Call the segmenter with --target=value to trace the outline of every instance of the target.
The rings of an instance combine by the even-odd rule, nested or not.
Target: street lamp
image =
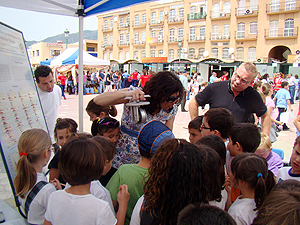
[[[103,58],[104,60],[105,47],[104,43],[102,46],[103,54]]]
[[[64,32],[65,37],[66,41],[66,48],[67,50],[67,45],[70,31],[69,33],[68,29],[67,28]]]
[[[181,53],[182,47],[181,49],[182,45],[182,41],[180,38],[178,41],[179,53],[178,51],[179,55],[179,72],[180,70],[180,63],[181,57]]]

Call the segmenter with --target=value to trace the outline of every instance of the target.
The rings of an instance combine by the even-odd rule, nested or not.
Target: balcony
[[[235,34],[236,41],[253,41],[257,40],[257,33],[249,33],[238,31],[236,31]]]
[[[134,22],[133,20],[132,25],[132,27],[135,28],[145,28],[146,27],[146,23]]]
[[[136,46],[144,46],[146,42],[145,41],[135,40],[134,42],[133,40],[133,45]]]
[[[257,17],[258,15],[258,5],[257,7],[253,8],[255,7],[250,8],[252,7],[246,8],[236,8],[236,16],[237,18],[252,17]]]
[[[205,36],[197,36],[188,34],[187,37],[188,42],[190,43],[194,43],[205,42]]]
[[[169,18],[168,22],[170,23],[168,24],[180,24],[184,22],[184,18],[178,18],[180,17],[176,18]]]
[[[150,19],[149,21],[149,25],[150,27],[157,26],[163,26],[164,22],[163,20],[158,20],[160,19],[156,20],[158,19],[153,20],[155,19]]]
[[[268,15],[282,14],[286,13],[290,13],[299,12],[300,10],[300,1],[298,0],[294,0],[296,1],[285,2],[281,2],[273,4],[267,4],[266,7],[266,11]]]
[[[280,39],[296,39],[298,36],[298,27],[294,27],[296,28],[289,28],[271,29],[265,29],[265,39],[269,40]]]
[[[102,32],[109,32],[113,31],[113,28],[106,26],[103,25],[102,28]]]
[[[130,27],[130,23],[119,23],[118,26],[118,30],[125,29],[126,29]]]
[[[130,45],[130,43],[129,42],[125,42],[121,41],[123,42],[119,41],[118,42],[118,46],[121,47],[125,47]]]
[[[201,20],[205,20],[207,15],[206,13],[200,14],[202,13],[189,13],[191,14],[187,14],[188,21]]]
[[[112,43],[108,43],[104,44],[103,42],[103,44],[105,47],[105,49],[109,49],[113,48],[113,44]]]
[[[230,19],[231,15],[230,12],[223,12],[215,11],[211,11],[211,20],[221,20]]]
[[[158,35],[159,36],[155,37],[148,38],[148,41],[149,45],[159,45],[163,43],[164,42],[163,37],[164,36]]]
[[[215,41],[229,41],[230,39],[230,35],[223,35],[222,33],[216,34],[218,33],[211,33],[210,38],[210,40]]]
[[[168,43],[173,44],[178,44],[178,43],[180,39],[183,43],[183,38],[180,38],[172,36],[167,36]]]

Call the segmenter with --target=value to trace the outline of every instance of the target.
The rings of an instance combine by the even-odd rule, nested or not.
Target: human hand
[[[231,185],[230,176],[229,175],[225,175],[225,191],[226,189],[227,193],[231,193]]]
[[[134,89],[134,90],[126,92],[126,97],[124,98],[131,97],[131,100],[134,101],[140,100],[144,101],[146,100],[144,96],[145,94],[142,90],[138,89]]]
[[[52,183],[55,187],[57,190],[62,190],[62,186],[58,180],[59,179],[55,178],[51,181],[49,182]]]
[[[124,184],[119,187],[119,191],[117,195],[117,199],[120,207],[121,204],[122,206],[122,204],[127,206],[130,196],[129,192],[128,191],[128,186]]]

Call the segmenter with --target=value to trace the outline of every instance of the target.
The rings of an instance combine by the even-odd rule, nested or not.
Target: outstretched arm
[[[124,225],[126,213],[127,211],[127,207],[130,196],[130,194],[128,192],[128,186],[126,185],[121,185],[119,188],[119,192],[117,196],[118,201],[119,205],[118,211],[116,215],[117,221],[116,225]]]
[[[267,111],[261,118],[262,128],[262,132],[269,136],[270,132],[271,124],[271,119],[269,110],[267,110]]]
[[[198,116],[198,109],[199,105],[197,103],[195,99],[195,97],[191,98],[191,99],[189,103],[189,111],[191,119],[192,120]]]

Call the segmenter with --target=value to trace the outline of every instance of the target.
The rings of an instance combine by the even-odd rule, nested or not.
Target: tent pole
[[[79,80],[78,78],[79,84],[78,86],[79,90],[78,96],[79,102],[78,100],[79,118],[79,132],[83,132],[83,16],[79,16],[79,64],[78,62],[79,68]]]

